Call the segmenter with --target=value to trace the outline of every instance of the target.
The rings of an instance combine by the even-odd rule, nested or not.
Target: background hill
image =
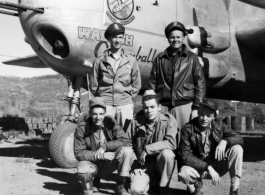
[[[59,75],[52,75],[30,78],[6,77],[0,76],[0,116],[9,115],[18,115],[21,117],[42,117],[55,116],[65,114],[67,114],[68,110],[68,102],[60,100],[65,97],[67,92],[67,81],[63,76],[58,74]],[[82,98],[82,106],[84,109],[86,104],[85,102],[86,98]]]
[[[59,75],[52,75],[30,78],[6,77],[0,75],[0,116],[11,115],[17,115],[21,117],[54,117],[66,114],[68,114],[68,102],[60,100],[65,97],[67,92],[67,81],[63,76],[58,74]],[[214,100],[219,104],[220,112],[220,116],[224,117],[227,116],[252,116],[258,121],[263,122],[263,116],[265,112],[265,104],[259,104],[243,102],[234,103],[226,100]],[[81,96],[81,106],[82,110],[87,111],[88,99],[88,95]],[[139,95],[135,101],[135,113],[141,109],[141,98]],[[82,90],[81,93],[86,91]]]

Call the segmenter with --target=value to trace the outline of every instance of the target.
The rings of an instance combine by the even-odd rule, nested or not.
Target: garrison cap
[[[199,106],[199,110],[203,112],[205,114],[211,114],[215,113],[218,109],[218,106],[216,102],[212,100],[207,99],[207,100],[202,101],[204,102],[200,102]]]
[[[105,38],[107,39],[112,35],[123,34],[125,33],[125,29],[123,25],[119,23],[113,23],[109,25],[104,34]]]
[[[152,90],[146,90],[143,95],[143,97],[150,95],[154,95],[155,97],[156,93],[153,91],[155,90],[150,89]]]
[[[173,22],[171,22],[165,29],[165,33],[166,37],[168,37],[171,31],[175,30],[179,30],[183,32],[184,35],[186,35],[186,31],[185,27],[182,23],[175,21]]]
[[[99,106],[105,109],[106,108],[105,101],[103,97],[95,97],[95,98],[89,101],[89,108],[91,109],[96,106]]]

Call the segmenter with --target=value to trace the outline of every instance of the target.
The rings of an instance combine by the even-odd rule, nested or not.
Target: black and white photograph
[[[264,195],[265,161],[265,0],[9,0],[0,2],[0,98],[0,194],[14,195],[188,195]]]

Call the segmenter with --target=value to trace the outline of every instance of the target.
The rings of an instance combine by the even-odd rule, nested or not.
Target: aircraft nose
[[[51,24],[44,23],[40,23],[33,26],[33,35],[38,43],[40,44],[43,49],[55,57],[60,59],[64,59],[67,58],[70,52],[70,49],[68,41],[62,30],[58,27],[55,26]]]

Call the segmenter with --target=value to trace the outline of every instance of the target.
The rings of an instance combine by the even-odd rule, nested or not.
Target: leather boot
[[[203,186],[202,180],[200,178],[194,185],[195,187],[195,191],[191,194],[194,195],[202,195],[201,190]]]
[[[169,187],[168,186],[166,187],[160,187],[160,194],[163,195],[171,195],[171,191]]]
[[[94,192],[98,193],[100,190],[100,178],[98,177],[94,177],[93,184],[93,192]]]
[[[93,174],[91,173],[81,173],[83,174],[78,174],[77,177],[80,182],[81,182],[81,186],[83,190],[83,195],[92,195],[93,193]]]
[[[237,188],[234,192],[231,188],[230,191],[229,195],[238,195],[239,193]]]
[[[117,180],[117,186],[115,190],[115,194],[118,195],[130,195],[126,189],[125,184],[126,186],[126,177],[122,177],[120,176]]]

